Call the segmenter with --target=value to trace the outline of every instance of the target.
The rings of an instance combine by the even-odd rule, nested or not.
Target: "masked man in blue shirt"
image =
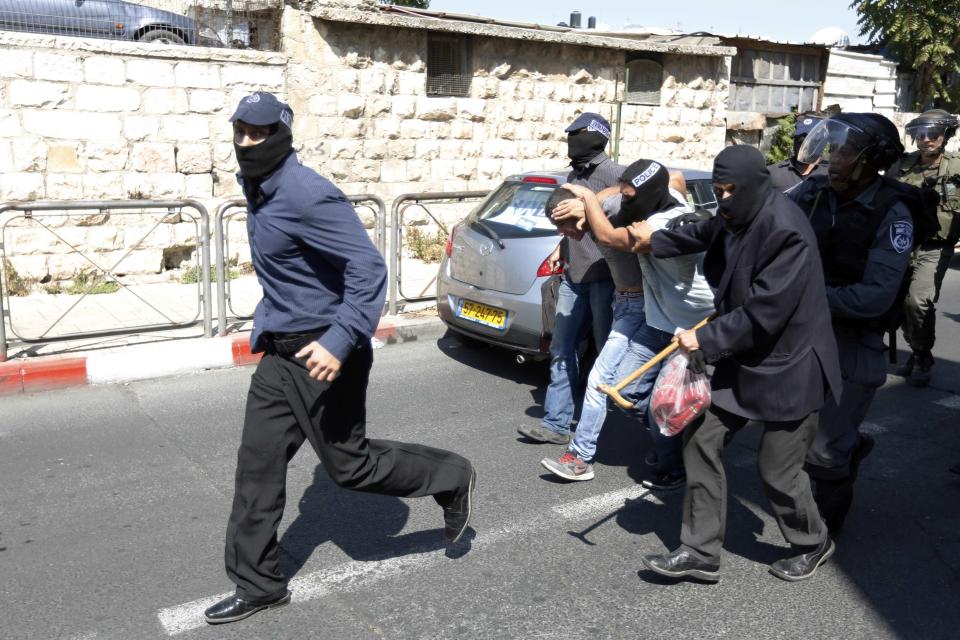
[[[446,540],[456,543],[468,527],[476,475],[470,462],[458,454],[421,445],[369,439],[365,435],[365,396],[373,358],[370,343],[384,305],[387,274],[385,264],[343,193],[326,179],[300,164],[292,147],[292,110],[270,93],[258,92],[242,99],[231,119],[242,188],[248,204],[248,231],[253,263],[264,294],[256,309],[251,342],[252,352],[264,354],[251,380],[237,465],[233,506],[226,534],[225,560],[227,576],[235,583],[237,592],[206,610],[205,619],[212,624],[232,622],[289,602],[288,577],[280,573],[277,531],[284,507],[287,464],[307,439],[336,485],[355,490],[401,497],[433,496],[443,508]]]

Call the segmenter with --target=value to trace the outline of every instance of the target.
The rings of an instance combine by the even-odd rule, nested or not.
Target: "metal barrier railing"
[[[39,335],[27,336],[17,331],[9,297],[9,286],[5,286],[9,275],[4,266],[0,280],[0,362],[7,358],[6,316],[9,320],[11,333],[24,343],[42,343],[74,339],[80,337],[96,337],[193,326],[202,313],[204,336],[212,337],[212,305],[210,275],[209,216],[204,206],[197,201],[185,199],[164,201],[137,200],[119,201],[54,201],[16,202],[0,204],[0,264],[6,264],[6,235],[9,224],[15,220],[29,220],[43,228],[71,249],[70,254],[77,254],[92,267],[93,272],[107,278],[157,312],[167,322],[140,326],[52,335],[51,331],[90,294],[90,286]],[[118,279],[114,272],[169,216],[176,214],[184,215],[184,209],[194,209],[200,218],[188,214],[195,226],[198,247],[201,259],[198,287],[198,310],[192,319],[177,322]],[[109,267],[102,266],[59,233],[55,227],[44,223],[43,217],[67,217],[85,215],[77,212],[96,212],[114,215],[144,215],[146,210],[162,211],[163,215],[131,246],[126,247],[122,256]],[[11,212],[18,215],[5,215]]]
[[[249,320],[253,314],[240,313],[232,307],[233,298],[230,285],[227,261],[229,253],[229,237],[228,226],[232,218],[246,211],[247,203],[245,199],[234,199],[225,202],[219,207],[215,215],[214,231],[215,235],[215,257],[217,273],[222,275],[217,279],[218,319],[218,335],[225,335],[227,328],[227,317],[239,320]],[[386,204],[380,197],[372,194],[347,195],[348,200],[357,208],[369,209],[374,215],[374,242],[381,255],[386,256]]]
[[[490,191],[457,191],[442,193],[435,192],[404,194],[393,201],[391,213],[391,246],[390,261],[389,314],[393,315],[397,313],[399,301],[410,302],[417,302],[435,299],[435,295],[423,295],[436,280],[436,275],[418,295],[409,297],[402,292],[402,261],[401,256],[403,245],[402,228],[404,213],[411,207],[420,207],[434,223],[449,236],[449,230],[422,202],[443,203],[459,203],[468,200],[482,199],[488,195]]]

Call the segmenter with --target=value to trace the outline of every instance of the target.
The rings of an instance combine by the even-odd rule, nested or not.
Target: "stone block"
[[[368,159],[379,160],[388,156],[388,143],[384,140],[365,140],[362,144],[362,156]]]
[[[438,98],[422,97],[417,99],[417,116],[420,120],[441,122],[451,120],[455,118],[457,113],[457,102],[456,98]]]
[[[385,96],[375,96],[366,98],[366,104],[364,112],[365,117],[370,118],[375,118],[391,112],[392,104],[392,98]]]
[[[75,82],[83,77],[83,70],[80,58],[74,55],[42,52],[37,51],[34,56],[34,77],[40,80],[68,81]]]
[[[0,174],[4,174],[13,171],[13,155],[11,142],[7,140],[0,140]]]
[[[0,56],[0,77],[13,78],[33,78],[33,51],[11,49],[4,47]]]
[[[447,180],[457,177],[455,171],[455,161],[451,160],[437,159],[432,159],[429,164],[430,170],[429,175],[431,180]]]
[[[124,135],[128,140],[135,141],[143,141],[156,139],[159,131],[159,118],[151,116],[126,115],[123,119],[123,131]]]
[[[477,161],[472,159],[459,159],[454,160],[453,173],[454,177],[467,180],[475,179],[477,175]]]
[[[223,171],[232,172],[236,171],[237,167],[234,148],[232,143],[216,143],[213,148],[213,163],[215,168]]]
[[[14,170],[18,171],[33,172],[44,172],[46,168],[47,145],[44,141],[34,138],[20,138],[13,141],[13,158]]]
[[[502,160],[491,158],[480,158],[477,163],[477,172],[480,180],[493,180],[500,179],[502,167]]]
[[[336,116],[338,113],[338,101],[336,96],[323,93],[311,96],[308,102],[308,110],[310,114],[322,116]]]
[[[54,200],[77,199],[81,199],[83,195],[82,179],[80,175],[72,174],[64,174],[48,173],[46,176],[46,198]]]
[[[189,62],[184,61],[176,64],[174,71],[176,87],[195,88],[218,89],[221,87],[220,73],[220,67],[209,63]]]
[[[171,172],[176,171],[176,163],[174,145],[167,143],[134,143],[130,155],[130,168],[134,171],[148,173]]]
[[[189,143],[178,145],[175,150],[176,170],[181,173],[188,174],[199,174],[208,173],[213,169],[212,160],[212,155],[210,145],[203,143]]]
[[[481,122],[485,120],[486,101],[482,99],[472,98],[460,98],[456,100],[458,117],[476,122]]]
[[[407,171],[408,161],[391,159],[381,163],[380,182],[403,182],[407,181]]]
[[[358,89],[358,75],[357,71],[347,69],[339,72],[336,79],[336,92],[341,95],[347,93],[355,93]]]
[[[415,140],[425,138],[428,134],[428,127],[426,122],[418,120],[408,120],[400,122],[400,137]]]
[[[207,140],[210,136],[209,120],[206,116],[198,115],[171,115],[161,118],[161,138],[176,141],[183,141],[187,142],[203,140]]]
[[[130,59],[126,65],[126,77],[128,81],[138,86],[157,87],[173,87],[175,83],[174,68],[173,63],[152,59]]]
[[[359,91],[361,95],[382,94],[386,92],[386,75],[381,71],[373,69],[364,69],[359,72]]]
[[[417,98],[413,96],[397,96],[392,99],[392,111],[395,116],[405,119],[413,118],[416,114],[416,106]]]
[[[276,92],[282,90],[284,86],[284,67],[279,65],[237,64],[224,64],[219,72],[223,87],[244,87],[249,88],[250,92],[257,90]]]
[[[358,95],[349,94],[339,96],[337,102],[339,115],[346,118],[360,118],[364,112],[366,102],[364,98]]]
[[[213,179],[211,173],[202,173],[204,174],[187,175],[185,179],[185,186],[184,197],[200,199],[214,197]],[[211,208],[208,212],[212,215],[216,212]]]
[[[142,100],[143,110],[146,114],[180,114],[185,113],[189,110],[188,95],[184,89],[176,88],[149,88],[144,91]]]
[[[102,112],[135,112],[140,108],[141,94],[137,89],[130,87],[113,87],[82,84],[76,88],[76,104],[78,109],[86,111]]]
[[[0,109],[0,137],[14,137],[21,134],[19,111]]]
[[[406,162],[406,168],[407,180],[411,182],[416,182],[422,180],[428,164],[418,159]],[[423,185],[424,190],[430,190],[429,185]]]
[[[387,158],[394,160],[406,160],[416,157],[416,141],[407,139],[399,139],[397,140],[392,140],[387,143]]]
[[[473,138],[475,129],[475,126],[469,122],[461,120],[457,120],[451,123],[451,135],[453,138],[465,140]]]
[[[414,96],[423,96],[426,92],[426,78],[424,73],[401,72],[397,74],[396,91],[397,95]]]
[[[332,140],[330,143],[330,157],[337,159],[355,159],[360,157],[363,146],[363,142],[356,140]]]
[[[526,106],[524,102],[513,102],[506,111],[510,120],[517,121],[523,120]]]
[[[78,158],[77,148],[77,144],[68,144],[51,146],[47,149],[46,166],[47,171],[59,173],[77,173],[83,170]]]
[[[13,107],[56,107],[66,104],[70,98],[69,84],[49,82],[18,79],[12,81],[9,86],[9,104]]]
[[[44,176],[40,173],[6,173],[0,181],[0,200],[34,200],[43,199],[45,195]]]
[[[189,92],[188,97],[190,110],[195,113],[219,113],[227,106],[225,93],[219,90],[199,89],[194,89]]]
[[[401,121],[395,118],[386,117],[374,120],[372,124],[373,132],[373,137],[379,139],[384,139],[395,140],[401,137]]]
[[[123,173],[117,172],[112,173],[94,174],[86,174],[82,176],[83,184],[83,197],[87,199],[119,199],[126,198],[127,194],[123,190]]]
[[[117,260],[121,260],[114,270],[116,275],[141,274],[156,274],[162,272],[163,264],[163,249],[139,249],[124,257],[121,251],[104,254],[104,260],[110,264],[115,264]]]
[[[118,86],[125,83],[126,77],[124,60],[120,58],[107,56],[92,56],[84,59],[84,78],[87,83],[94,84]]]
[[[68,140],[75,139],[93,139],[98,140],[119,138],[121,131],[121,121],[119,115],[110,113],[87,113],[68,111],[47,111],[23,110],[23,127],[26,131],[43,137]]]
[[[164,198],[183,198],[185,186],[185,175],[177,173],[146,173],[142,174],[126,173],[123,180],[123,188],[129,198],[137,198],[155,199]]]
[[[486,99],[491,99],[499,97],[499,87],[500,81],[494,77],[489,77],[482,80],[478,78],[472,84],[473,89],[472,90],[474,97],[478,97]]]

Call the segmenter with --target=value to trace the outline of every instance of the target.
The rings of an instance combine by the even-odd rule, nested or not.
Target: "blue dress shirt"
[[[254,190],[255,185],[237,175],[248,203],[248,234],[254,268],[263,290],[263,297],[256,308],[250,349],[255,353],[265,350],[264,333],[307,333],[324,331],[318,343],[342,362],[355,347],[369,341],[376,329],[383,308],[387,282],[387,270],[383,259],[368,236],[354,209],[341,191],[328,180],[300,163],[292,151],[281,165]]]

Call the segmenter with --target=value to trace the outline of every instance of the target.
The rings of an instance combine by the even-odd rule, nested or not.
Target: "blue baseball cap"
[[[229,121],[234,122],[239,120],[255,126],[265,126],[280,122],[292,129],[293,112],[290,106],[278,100],[276,96],[268,92],[258,91],[241,99],[236,110]]]
[[[801,116],[797,118],[795,128],[794,137],[808,135],[815,125],[820,122],[821,118],[813,116]]]
[[[590,131],[595,131],[601,134],[607,139],[611,139],[611,125],[605,118],[596,113],[588,112],[584,112],[577,117],[564,131],[568,133],[582,129],[586,129]]]

